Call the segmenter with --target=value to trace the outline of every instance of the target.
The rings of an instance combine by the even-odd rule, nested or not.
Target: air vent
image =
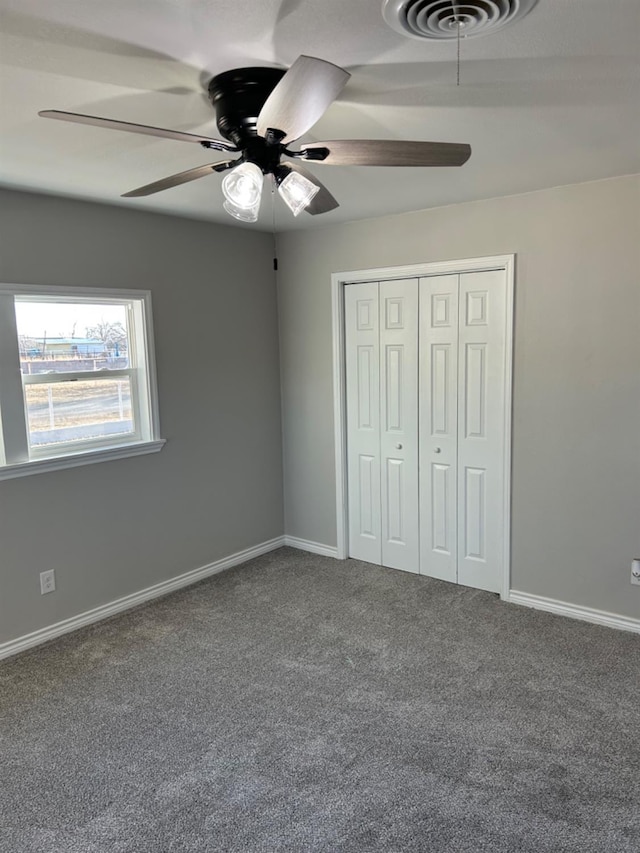
[[[491,33],[523,17],[536,5],[537,0],[468,0],[464,3],[453,0],[383,0],[383,14],[386,22],[393,28],[404,35],[411,37],[432,40],[457,39],[459,30],[461,36],[472,37]]]

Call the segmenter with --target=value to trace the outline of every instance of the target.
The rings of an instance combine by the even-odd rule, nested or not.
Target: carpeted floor
[[[278,851],[420,853],[561,853],[637,853],[640,849],[640,637],[504,604],[496,596],[354,561],[340,562],[284,548],[173,595],[0,664],[1,717],[0,848],[4,853],[271,853]]]

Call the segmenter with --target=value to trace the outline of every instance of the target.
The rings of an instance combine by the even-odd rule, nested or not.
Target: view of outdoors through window
[[[131,400],[130,351],[127,306],[123,304],[84,302],[35,301],[18,297],[15,302],[18,337],[30,443],[33,447],[131,434],[134,430]],[[88,378],[78,377],[77,373],[86,373]]]

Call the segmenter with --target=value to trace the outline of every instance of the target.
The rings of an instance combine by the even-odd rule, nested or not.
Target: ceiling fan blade
[[[343,69],[329,62],[316,58],[303,55],[297,59],[275,87],[261,109],[257,123],[257,131],[260,136],[266,136],[269,129],[283,131],[286,135],[280,141],[285,144],[298,138],[314,125],[339,94],[351,75]]]
[[[414,141],[382,140],[337,140],[309,143],[301,146],[302,151],[309,154],[308,159],[330,165],[368,166],[462,166],[471,156],[471,147],[467,144]],[[322,158],[322,149],[328,150],[328,155]]]
[[[221,172],[234,166],[237,161],[223,161],[213,164],[207,164],[202,166],[187,170],[133,190],[122,195],[122,197],[138,197],[150,195],[200,178],[215,172]]]
[[[320,187],[320,191],[316,194],[309,204],[304,210],[311,215],[316,215],[328,212],[339,207],[339,203],[317,177],[316,175],[303,167],[297,162],[288,162],[281,165],[291,169],[302,175],[315,184]]]
[[[218,150],[237,151],[235,147],[229,143],[205,136],[149,126],[128,122],[87,115],[55,110],[45,110],[38,113],[40,117],[51,118],[76,123],[91,125],[104,128],[130,132],[179,141],[183,141],[199,143],[207,143],[207,146]]]

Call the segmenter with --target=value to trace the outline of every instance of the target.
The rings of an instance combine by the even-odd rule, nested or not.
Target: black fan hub
[[[263,67],[249,67],[231,70],[213,77],[208,86],[209,98],[216,111],[217,125],[220,134],[243,151],[258,139],[256,127],[258,116],[265,102],[284,74],[286,70]]]
[[[245,140],[242,144],[242,155],[241,160],[253,162],[260,167],[264,174],[273,173],[279,164],[283,148],[280,144],[268,144],[264,138],[256,135]]]

